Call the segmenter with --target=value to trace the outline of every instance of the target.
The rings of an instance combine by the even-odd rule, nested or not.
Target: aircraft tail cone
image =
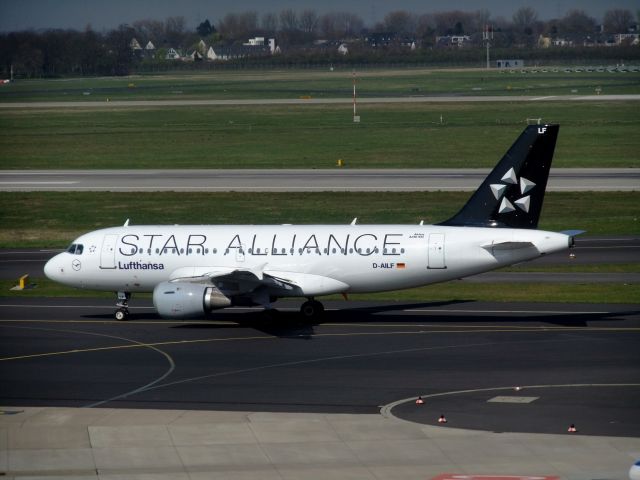
[[[443,413],[439,418],[438,421],[438,423],[442,424],[447,423],[447,419],[445,417]]]
[[[418,405],[423,405],[425,403],[421,396],[420,396],[416,399],[415,404]]]
[[[567,431],[570,433],[576,433],[577,431],[577,429],[574,424],[572,424],[568,427]]]

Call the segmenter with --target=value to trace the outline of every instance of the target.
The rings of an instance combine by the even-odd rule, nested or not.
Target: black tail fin
[[[462,209],[455,216],[440,224],[448,226],[472,226],[526,228],[533,229],[537,227],[559,128],[559,125],[529,125],[523,132]]]

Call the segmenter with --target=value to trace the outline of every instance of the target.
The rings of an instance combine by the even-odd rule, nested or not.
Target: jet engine
[[[154,288],[153,295],[153,303],[158,313],[164,318],[191,318],[200,316],[215,309],[227,307],[231,305],[231,299],[226,296],[214,286],[194,283],[182,282],[164,282],[159,284]]]

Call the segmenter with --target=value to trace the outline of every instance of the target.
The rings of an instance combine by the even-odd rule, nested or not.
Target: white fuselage
[[[49,278],[74,287],[98,290],[135,292],[151,292],[159,283],[180,278],[192,278],[222,271],[245,270],[287,279],[300,287],[287,296],[312,296],[338,293],[386,291],[414,287],[468,276],[527,260],[568,248],[570,237],[564,234],[537,230],[500,228],[452,227],[429,225],[244,225],[204,226],[132,226],[108,228],[83,235],[73,242],[83,248],[59,254],[47,263],[45,272]]]

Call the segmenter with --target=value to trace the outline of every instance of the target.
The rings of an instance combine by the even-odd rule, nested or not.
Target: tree
[[[108,64],[111,75],[128,75],[133,62],[133,58],[130,46],[130,43],[135,33],[134,29],[124,24],[115,29],[108,32],[105,40],[108,50]]]
[[[184,16],[175,16],[169,17],[165,20],[165,38],[169,45],[175,47],[179,47],[183,44],[185,35],[185,28],[186,22]]]
[[[538,18],[538,14],[533,8],[529,7],[522,7],[516,11],[513,16],[513,22],[517,30],[524,32],[527,28],[532,29]]]
[[[458,34],[470,34],[474,32],[474,26],[475,22],[473,14],[456,10],[452,11],[438,12],[433,14],[433,18],[436,34],[440,36]]]
[[[165,41],[165,26],[164,22],[156,20],[148,20],[141,20],[133,22],[133,26],[136,32],[136,37],[146,43],[146,42],[150,40],[157,46]]]
[[[604,24],[604,28],[607,33],[627,33],[629,27],[633,21],[633,16],[629,10],[619,9],[612,9],[605,12],[603,24]]]
[[[205,20],[205,21],[199,24],[196,30],[199,36],[202,38],[206,37],[211,34],[215,32],[215,28],[213,27],[212,26],[208,19]]]
[[[261,26],[263,31],[268,35],[275,35],[275,33],[278,29],[278,18],[276,14],[271,12],[263,14],[261,21]]]
[[[300,15],[300,27],[303,32],[309,35],[314,35],[318,27],[319,18],[315,10],[309,9],[305,9]]]
[[[584,34],[586,35],[595,33],[596,27],[596,20],[588,15],[582,10],[572,9],[559,21],[559,28],[561,33],[574,34]]]
[[[281,30],[291,32],[297,30],[299,25],[297,16],[296,12],[292,9],[285,9],[280,12],[280,26]]]
[[[398,10],[387,13],[384,18],[383,22],[386,31],[401,34],[415,33],[415,25],[414,16],[403,10]]]
[[[363,20],[358,15],[348,12],[334,12],[323,15],[320,19],[319,24],[319,28],[321,35],[327,39],[334,40],[339,40],[357,35],[362,31],[364,24]]]
[[[435,42],[435,24],[434,20],[432,16],[428,14],[423,14],[418,17],[416,24],[416,33],[417,37],[421,39],[423,45],[433,45]]]
[[[484,31],[485,27],[490,24],[491,15],[488,9],[480,9],[473,13],[473,32],[479,32]]]

